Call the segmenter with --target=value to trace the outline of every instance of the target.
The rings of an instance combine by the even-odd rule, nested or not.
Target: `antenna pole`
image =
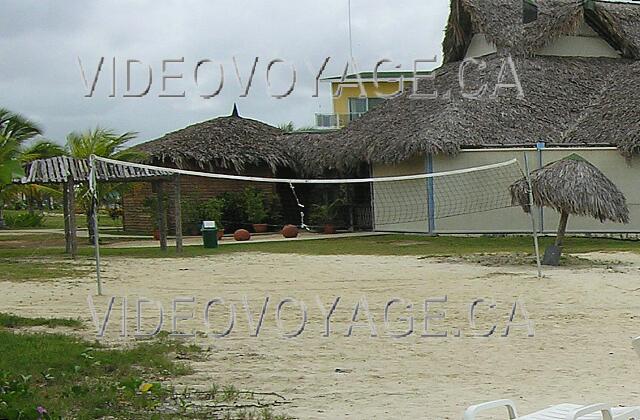
[[[348,23],[349,41],[349,45],[350,57],[353,62],[354,57],[353,52],[353,48],[352,27],[352,23],[351,4],[351,0],[348,0]]]

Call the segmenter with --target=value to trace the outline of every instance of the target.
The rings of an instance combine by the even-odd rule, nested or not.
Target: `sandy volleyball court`
[[[640,405],[640,358],[631,350],[630,339],[640,334],[640,257],[633,254],[592,254],[590,258],[624,261],[621,265],[599,265],[593,268],[565,268],[548,270],[546,279],[537,280],[532,269],[521,267],[491,267],[410,257],[277,255],[248,253],[189,259],[108,259],[105,269],[105,293],[116,298],[106,336],[110,341],[119,340],[122,296],[128,296],[128,334],[134,334],[136,326],[136,299],[141,296],[164,306],[164,331],[172,331],[173,298],[195,298],[193,303],[177,303],[177,314],[187,316],[193,311],[195,320],[176,321],[181,332],[197,331],[192,340],[208,349],[205,360],[194,362],[196,374],[178,379],[177,383],[206,388],[213,382],[259,391],[278,392],[292,402],[282,410],[299,418],[401,418],[460,419],[465,406],[490,399],[512,398],[524,412],[559,402],[630,404]],[[29,316],[79,317],[90,321],[87,294],[96,292],[92,277],[48,283],[4,283],[0,311]],[[449,333],[447,338],[424,337],[424,301],[446,296],[447,303],[431,303],[426,313],[433,317],[444,311],[445,319],[431,319],[428,334]],[[528,337],[527,327],[513,326],[508,337],[502,337],[513,307],[517,301],[515,322],[521,324],[529,317],[535,330],[535,337]],[[150,331],[157,316],[154,304],[143,304],[143,329]],[[208,301],[222,297],[225,305],[214,305],[209,314],[213,329],[208,331],[202,315]],[[227,338],[216,338],[211,335],[228,329],[231,303],[235,306],[235,323]],[[481,297],[487,301],[476,306],[476,329],[472,328],[467,316],[470,304]],[[327,338],[323,313],[340,297],[330,321],[331,332]],[[297,339],[285,338],[302,327],[301,301],[306,306],[307,322]],[[265,297],[269,297],[260,334],[253,338]],[[94,298],[98,317],[104,316],[108,297]],[[296,300],[282,305],[280,325],[276,319],[278,304],[288,297]],[[497,332],[488,338],[470,337],[489,331],[495,323]],[[408,332],[412,316],[414,333],[401,339],[390,336]],[[385,306],[394,299],[404,300],[390,305],[385,326]],[[248,319],[244,297],[249,304],[253,327]],[[358,301],[357,323],[351,322]],[[365,302],[373,321],[368,323]],[[494,310],[487,304],[495,300]],[[345,336],[353,325],[351,337]]]

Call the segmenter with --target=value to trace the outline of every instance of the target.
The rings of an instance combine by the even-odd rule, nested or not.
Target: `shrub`
[[[336,222],[340,209],[343,204],[342,200],[339,199],[331,203],[320,205],[313,205],[309,216],[310,224],[318,226],[328,224],[332,224]]]
[[[267,203],[267,214],[268,212],[267,220],[269,224],[276,225],[280,225],[284,223],[284,220],[282,212],[283,211],[282,204],[278,195],[276,194],[270,194]]]
[[[243,192],[225,192],[220,197],[224,202],[222,214],[222,219],[226,225],[227,222],[232,226],[245,224],[248,218],[246,212],[245,200]]]
[[[218,227],[222,227],[222,217],[225,203],[223,199],[219,197],[204,201],[194,200],[184,201],[182,211],[183,227],[188,232],[198,230],[202,222],[206,220],[211,220],[215,221]]]
[[[113,207],[115,208],[110,208],[108,209],[109,217],[113,220],[115,221],[121,218],[122,218],[124,213],[122,208],[120,207]]]
[[[219,228],[222,224],[222,216],[225,203],[222,198],[213,198],[206,201],[201,204],[200,213],[202,220],[214,220]]]
[[[21,213],[17,215],[13,215],[7,214],[5,217],[5,221],[8,227],[13,228],[29,228],[42,227],[44,224],[44,220],[45,218],[43,214],[37,213],[29,214],[31,213]]]
[[[256,188],[246,188],[243,193],[244,197],[244,209],[249,222],[257,224],[264,223],[267,219],[268,215],[266,210],[264,193]]]

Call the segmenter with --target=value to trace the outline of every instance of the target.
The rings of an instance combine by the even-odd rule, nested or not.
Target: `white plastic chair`
[[[635,350],[638,355],[640,356],[640,337],[637,337],[632,341],[634,350]]]
[[[611,406],[604,404],[595,404],[586,406],[582,406],[574,404],[560,404],[534,413],[519,417],[514,403],[510,400],[498,400],[475,405],[470,407],[465,411],[463,420],[475,420],[480,413],[501,408],[505,408],[507,411],[508,419],[527,420],[640,420],[640,409],[636,407],[611,408]]]

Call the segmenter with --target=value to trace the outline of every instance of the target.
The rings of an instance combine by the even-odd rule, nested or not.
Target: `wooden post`
[[[163,252],[167,250],[167,225],[166,208],[164,200],[164,186],[162,181],[157,181],[156,185],[157,201],[157,208],[158,226],[160,233],[160,248]]]
[[[176,253],[182,253],[183,249],[182,221],[181,206],[181,182],[180,175],[178,174],[174,176],[174,206],[176,249]]]
[[[67,196],[68,218],[69,240],[70,250],[70,254],[74,260],[77,256],[77,228],[76,215],[75,192],[75,184],[73,178],[69,178],[69,179],[66,185],[68,190],[67,191]]]
[[[69,200],[68,196],[69,192],[68,181],[62,184],[63,200],[63,208],[64,226],[65,248],[65,253],[70,255],[71,249],[70,233],[69,224]]]

